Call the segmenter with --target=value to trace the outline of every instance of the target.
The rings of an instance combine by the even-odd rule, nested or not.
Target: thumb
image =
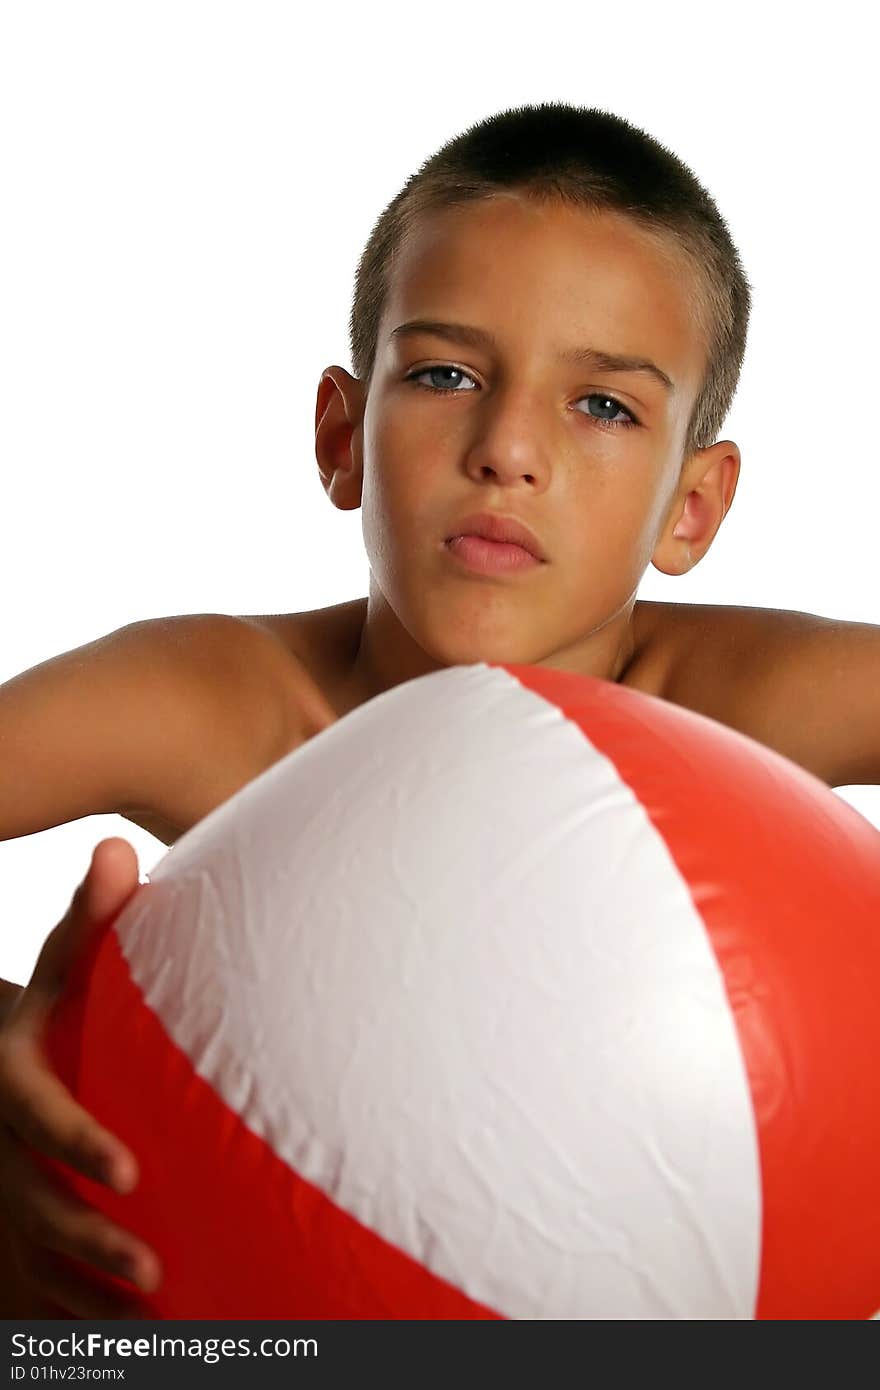
[[[117,913],[138,886],[138,864],[136,852],[129,842],[119,837],[111,837],[98,843],[93,852],[88,871],[75,893],[63,922],[72,914],[86,927],[105,922]]]
[[[98,842],[93,852],[88,872],[74,893],[68,910],[46,939],[29,982],[12,1010],[20,1026],[40,1027],[53,1004],[65,987],[73,964],[85,948],[94,931],[115,917],[139,887],[137,854],[131,844],[118,836]]]

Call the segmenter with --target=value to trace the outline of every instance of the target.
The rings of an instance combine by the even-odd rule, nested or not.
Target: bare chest
[[[246,623],[264,630],[276,656],[266,667],[266,681],[281,682],[281,696],[287,707],[290,739],[279,755],[291,751],[301,742],[355,706],[348,679],[365,616],[366,598],[328,608],[293,614],[246,616]],[[620,677],[620,684],[656,696],[699,707],[701,699],[693,681],[688,681],[684,673],[695,610],[689,605],[642,601],[636,603],[632,618],[633,653]],[[127,814],[127,818],[170,846],[189,828],[188,824],[173,825],[145,809]],[[197,819],[215,809],[209,796]],[[283,651],[290,665],[277,661],[278,649]]]
[[[248,619],[265,626],[308,674],[320,695],[339,718],[354,706],[348,688],[348,679],[363,625],[367,600],[363,598],[331,608],[289,615],[271,615]],[[671,685],[681,686],[680,671],[689,628],[686,605],[638,600],[632,614],[632,654],[619,679],[621,684],[665,699]]]

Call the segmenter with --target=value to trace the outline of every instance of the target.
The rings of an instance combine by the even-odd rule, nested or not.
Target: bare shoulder
[[[302,662],[274,628],[253,617],[204,612],[151,619],[131,625],[132,674],[149,662],[153,689],[163,693],[166,727],[174,729],[174,755],[157,767],[155,782],[133,801],[118,808],[121,814],[168,844],[289,751],[330,722],[318,690]]]
[[[265,634],[282,658],[281,675],[290,712],[295,721],[305,718],[314,732],[318,732],[348,711],[352,703],[347,687],[359,644],[366,614],[367,598],[363,597],[328,607],[288,614],[246,615],[240,619]]]
[[[336,716],[322,686],[320,654],[326,646],[325,624],[313,622],[335,612],[329,609],[290,614],[258,615],[200,614],[157,620],[157,633],[164,633],[164,640],[175,640],[189,649],[189,664],[198,668],[215,698],[225,708],[247,718],[259,762],[265,758],[264,749],[279,756],[334,721]]]
[[[831,786],[880,783],[880,722],[877,717],[877,691],[880,687],[880,625],[821,616],[811,612],[748,606],[665,604],[652,617],[652,638],[664,655],[662,697],[723,723],[789,758]]]
[[[643,647],[652,656],[657,676],[656,695],[735,728],[748,721],[748,707],[755,689],[754,677],[761,666],[762,650],[774,634],[797,627],[807,615],[747,606],[662,602],[642,603],[639,624]]]
[[[90,815],[118,813],[169,843],[285,753],[295,739],[303,740],[318,721],[309,702],[312,683],[288,650],[260,626],[226,614],[190,614],[136,621],[48,659],[2,683],[0,701],[0,840],[26,835]]]
[[[741,605],[658,603],[653,620],[653,641],[665,652],[663,698],[747,732],[766,690],[766,676],[783,650],[790,649],[804,634],[813,632],[829,621],[801,611]]]

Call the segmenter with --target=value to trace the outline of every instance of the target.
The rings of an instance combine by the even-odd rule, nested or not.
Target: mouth
[[[546,559],[541,544],[529,528],[515,518],[503,516],[497,513],[481,513],[466,517],[456,524],[454,530],[446,539],[446,544],[458,546],[461,541],[478,540],[488,544],[496,550],[498,556],[508,552],[507,558],[512,561],[515,557],[514,552],[522,551],[536,563],[545,563]]]
[[[522,546],[507,542],[498,542],[470,534],[449,537],[444,545],[460,564],[472,572],[491,574],[515,573],[530,570],[539,567],[543,562]]]

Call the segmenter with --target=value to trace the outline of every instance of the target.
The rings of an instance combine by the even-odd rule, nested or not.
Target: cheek
[[[380,464],[374,457],[365,467],[362,497],[362,534],[367,555],[372,565],[388,578],[401,561],[408,566],[424,549],[430,536],[442,525],[439,508],[430,509],[430,491],[426,489],[423,475],[405,460],[384,458]]]
[[[610,490],[600,497],[587,495],[572,500],[562,513],[577,518],[566,526],[567,576],[559,576],[573,591],[594,593],[596,584],[627,584],[648,566],[654,548],[652,510],[645,500],[618,488]]]
[[[424,530],[441,528],[449,510],[449,497],[455,495],[453,471],[439,455],[437,441],[423,432],[418,435],[386,428],[370,437],[364,467],[363,505],[377,521],[383,518],[397,529],[397,542],[418,544]]]
[[[393,466],[387,462],[385,467],[373,470],[369,489],[364,488],[364,505],[374,527],[383,527],[392,535],[397,548],[405,545],[411,533],[419,524],[420,510],[424,508],[424,480],[412,469]]]

